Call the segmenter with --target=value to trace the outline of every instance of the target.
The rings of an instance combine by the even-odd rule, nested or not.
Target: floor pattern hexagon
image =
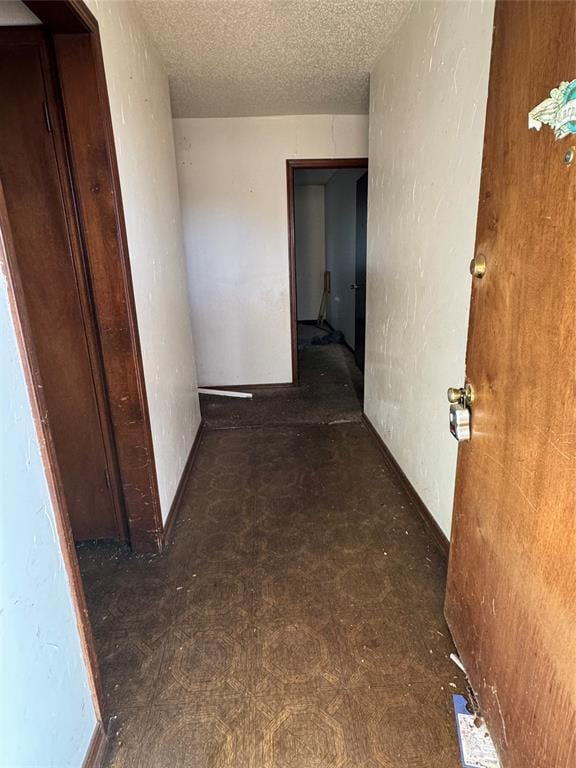
[[[112,722],[107,768],[416,768],[458,768],[459,760],[451,710],[451,693],[463,690],[463,678],[447,657],[453,648],[442,614],[446,564],[360,418],[361,378],[346,347],[307,347],[302,354],[302,387],[290,390],[256,390],[253,401],[203,400],[207,426],[168,548],[159,556],[140,557],[110,546],[81,546],[79,553],[98,650],[106,699]]]

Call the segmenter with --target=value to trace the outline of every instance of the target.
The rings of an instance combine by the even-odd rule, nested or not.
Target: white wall
[[[122,193],[153,440],[162,514],[166,518],[200,422],[189,300],[187,289],[168,82],[158,56],[132,3],[89,0],[88,4],[98,19],[100,29]]]
[[[2,0],[0,4],[0,26],[14,26],[21,25],[26,26],[39,24],[40,22],[37,16],[20,0]]]
[[[324,275],[326,262],[325,243],[324,185],[303,185],[294,187],[296,268],[297,284],[297,320],[316,320],[322,299],[324,286]]]
[[[179,119],[174,121],[182,207],[199,383],[204,386],[287,382],[291,380],[291,356],[286,177],[285,160],[293,158],[331,158],[365,156],[367,149],[367,116],[358,115],[307,115],[274,117]]]
[[[347,343],[351,348],[355,349],[355,308],[356,292],[349,287],[355,283],[356,271],[356,186],[358,178],[365,173],[365,169],[341,169],[336,172],[325,188],[326,254],[327,268],[331,274],[331,291],[328,299],[327,319],[334,329],[341,331],[344,335]]]
[[[12,768],[48,767],[63,768],[81,765],[96,723],[68,581],[56,532],[53,509],[46,482],[22,368],[8,306],[5,278],[0,275],[0,349],[2,357],[2,373],[0,380],[0,679],[0,765]]]
[[[366,370],[365,411],[447,536],[450,532],[457,445],[448,430],[447,386],[463,384],[470,287],[468,264],[473,254],[482,152],[494,2],[421,2],[416,5],[372,72],[370,118]]]

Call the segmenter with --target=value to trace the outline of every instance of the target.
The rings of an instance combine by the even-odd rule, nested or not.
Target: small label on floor
[[[460,695],[453,694],[453,702],[463,768],[501,768],[494,745],[483,720],[478,724],[478,718],[468,710],[466,698]]]

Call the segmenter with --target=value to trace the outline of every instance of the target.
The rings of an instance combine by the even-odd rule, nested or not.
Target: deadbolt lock
[[[467,407],[471,406],[475,397],[473,388],[469,383],[463,388],[450,387],[447,392],[448,400],[451,404],[458,403]]]
[[[471,440],[471,414],[470,407],[474,400],[474,392],[470,384],[466,384],[463,388],[450,387],[447,392],[448,399],[450,403],[450,432],[459,442]]]
[[[472,276],[477,278],[481,278],[485,275],[486,271],[486,260],[483,254],[479,253],[471,260],[470,265],[470,272]]]

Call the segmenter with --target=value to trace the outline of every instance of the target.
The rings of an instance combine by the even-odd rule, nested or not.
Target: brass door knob
[[[473,388],[469,383],[463,388],[458,388],[452,387],[448,388],[447,393],[448,401],[451,403],[460,403],[467,406],[471,406],[474,400],[475,394]]]
[[[470,272],[472,276],[478,278],[482,278],[486,272],[486,260],[484,254],[478,254],[470,261]]]
[[[447,391],[447,395],[449,403],[457,403],[461,401],[465,395],[465,392],[463,388],[450,387]]]

